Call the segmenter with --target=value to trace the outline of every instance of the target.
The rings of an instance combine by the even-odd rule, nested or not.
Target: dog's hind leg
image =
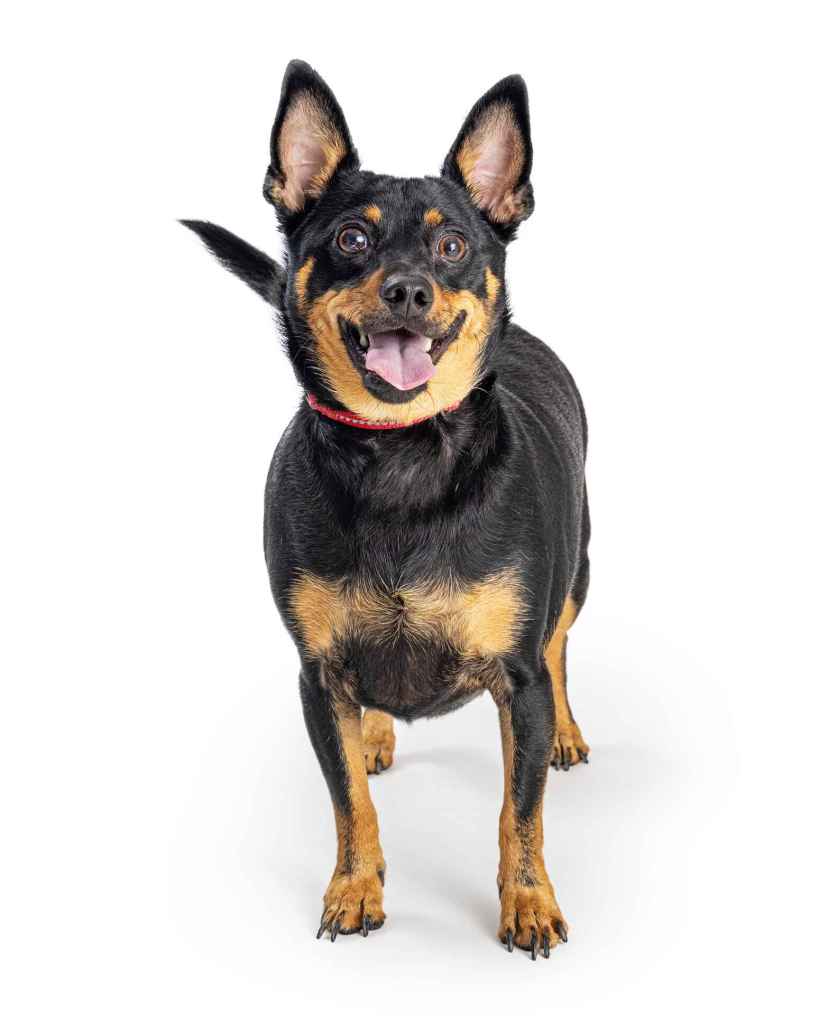
[[[336,866],[324,896],[324,908],[317,937],[328,931],[333,942],[338,933],[347,934],[359,931],[366,937],[370,930],[380,927],[386,918],[382,906],[385,864],[380,844],[377,816],[370,796],[365,765],[361,723],[361,708],[323,678],[320,666],[314,661],[303,663],[300,685],[303,708],[309,735],[330,791],[336,821],[338,845]]]
[[[588,762],[589,746],[585,741],[572,713],[568,698],[567,689],[566,656],[568,632],[580,609],[573,596],[569,596],[566,600],[554,632],[545,648],[544,657],[551,681],[555,708],[555,731],[550,764],[557,769],[567,770],[581,761]]]
[[[390,767],[394,761],[395,739],[392,716],[384,712],[368,708],[364,713],[362,723],[362,731],[365,763],[368,774],[378,774]]]

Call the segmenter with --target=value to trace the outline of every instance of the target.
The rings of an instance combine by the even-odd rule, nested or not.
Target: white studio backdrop
[[[7,14],[0,44],[4,138],[2,205],[2,698],[4,1018],[16,1020],[256,1020],[328,1013],[340,1018],[582,1015],[634,1020],[810,1014],[810,957],[815,941],[815,400],[817,328],[817,19],[810,3],[498,5],[252,4],[31,4]],[[505,954],[495,940],[497,821],[502,788],[497,720],[488,697],[447,718],[398,728],[397,766],[372,782],[389,869],[386,927],[367,939],[313,940],[335,850],[330,803],[301,719],[295,653],[272,607],[261,551],[262,489],[273,445],[301,400],[266,306],[214,263],[175,218],[211,218],[277,256],[282,248],[261,189],[281,76],[290,57],[307,58],[336,90],[366,168],[399,174],[435,174],[471,103],[500,76],[520,71],[530,87],[536,209],[510,250],[508,273],[516,320],[551,344],[574,372],[589,411],[592,588],[568,651],[573,707],[592,747],[591,764],[549,778],[545,809],[547,862],[573,935],[548,963]]]

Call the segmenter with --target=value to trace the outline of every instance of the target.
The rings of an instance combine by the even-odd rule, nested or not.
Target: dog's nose
[[[426,313],[432,304],[433,296],[431,284],[425,277],[418,275],[393,274],[384,281],[380,290],[381,297],[394,313],[408,317],[413,314]]]

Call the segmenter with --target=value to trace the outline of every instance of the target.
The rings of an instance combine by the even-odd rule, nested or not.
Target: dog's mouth
[[[404,392],[422,387],[434,376],[437,363],[446,349],[457,336],[466,317],[465,312],[460,312],[446,332],[438,336],[434,336],[414,330],[409,325],[394,325],[387,328],[366,330],[343,318],[339,317],[339,329],[345,341],[352,360],[362,371],[374,374],[395,389]]]

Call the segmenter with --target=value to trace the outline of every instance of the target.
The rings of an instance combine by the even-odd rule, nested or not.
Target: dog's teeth
[[[433,342],[431,338],[427,338],[424,347],[424,352],[430,352],[432,347]]]
[[[359,346],[361,349],[366,351],[369,347],[369,339],[367,335],[360,335],[358,341]]]

